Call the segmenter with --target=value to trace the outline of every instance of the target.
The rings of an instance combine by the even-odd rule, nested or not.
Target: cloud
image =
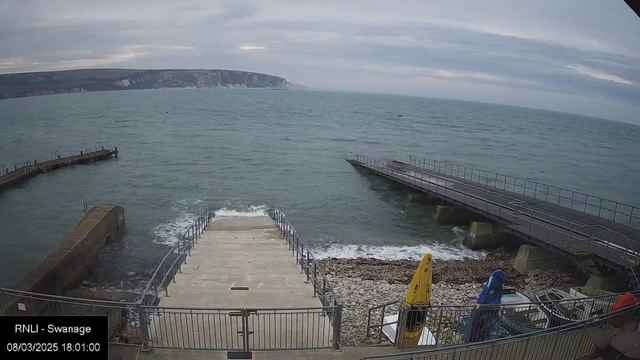
[[[10,58],[0,59],[0,69],[5,68],[9,68],[14,67],[24,62],[24,59],[21,57],[14,57]]]
[[[627,80],[615,75],[609,74],[599,70],[592,69],[579,65],[567,65],[568,68],[572,69],[581,74],[600,79],[605,80],[611,81],[622,84],[629,85],[635,85],[632,81]]]
[[[262,46],[247,45],[243,45],[238,47],[238,48],[242,50],[264,50],[267,48]]]

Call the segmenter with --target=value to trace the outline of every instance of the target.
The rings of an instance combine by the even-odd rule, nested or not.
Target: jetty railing
[[[102,146],[100,150],[97,149],[87,148],[78,155],[73,155],[63,158],[55,151],[51,153],[51,159],[46,159],[40,162],[36,159],[32,162],[28,161],[13,164],[13,168],[11,169],[4,167],[0,169],[0,190],[8,184],[11,185],[30,177],[51,169],[56,169],[67,165],[89,161],[101,160],[113,154],[117,159],[118,155],[117,146],[114,151],[104,149]]]
[[[488,340],[496,338],[509,337],[517,334],[534,332],[545,329],[551,329],[612,312],[613,304],[624,294],[612,294],[602,296],[561,300],[511,303],[498,305],[437,305],[402,308],[402,301],[394,301],[370,308],[368,312],[367,329],[367,337],[376,337],[378,343],[394,344],[400,348],[404,348],[405,330],[424,325],[427,332],[423,334],[421,346],[441,347]],[[390,339],[383,333],[393,326],[397,328],[396,339]]]
[[[145,306],[139,303],[130,303],[103,301],[34,293],[0,288],[0,315],[56,316],[61,315],[100,315],[108,317],[108,327],[109,343],[141,346],[143,349],[158,348],[223,350],[248,352],[254,350],[336,349],[340,349],[339,336],[335,333],[341,329],[334,322],[340,319],[341,306],[306,308],[214,308]]]
[[[361,155],[356,155],[356,161],[371,170],[413,188],[434,193],[450,202],[472,207],[475,211],[511,222],[507,229],[527,235],[532,238],[544,242],[573,253],[578,256],[593,253],[615,264],[627,268],[629,263],[628,259],[639,257],[630,244],[635,241],[625,236],[601,227],[593,226],[586,226],[549,213],[526,207],[522,202],[514,199],[499,202],[492,200],[482,193],[490,193],[489,189],[470,184],[465,185],[473,188],[481,193],[476,194],[461,190],[455,186],[459,181],[427,172],[406,171],[407,169],[398,169],[402,164],[395,162],[376,159]]]
[[[175,281],[175,274],[181,271],[181,267],[183,263],[187,264],[187,258],[191,253],[191,249],[195,248],[199,238],[204,231],[211,218],[215,215],[208,204],[187,228],[170,249],[163,258],[155,270],[150,279],[139,300],[139,304],[150,305],[154,305],[158,303],[163,291],[168,297],[168,286],[171,281]]]
[[[410,156],[409,164],[414,167],[438,173],[521,195],[529,197],[565,207],[588,214],[640,229],[640,208],[631,205],[608,199],[531,180],[523,179],[490,171],[482,170],[415,156]]]
[[[626,332],[636,331],[638,327],[640,304],[601,315],[585,320],[576,322],[550,329],[542,330],[507,338],[468,343],[441,348],[365,357],[364,359],[413,360],[438,360],[471,359],[493,360],[504,359],[539,359],[562,360],[575,360],[602,350],[598,342]]]

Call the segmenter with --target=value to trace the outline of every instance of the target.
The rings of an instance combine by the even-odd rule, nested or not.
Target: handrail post
[[[407,314],[401,303],[400,307],[398,317],[396,324],[395,347],[402,350],[404,344],[405,330],[406,319],[405,319]]]
[[[440,337],[441,325],[444,309],[440,308],[442,309],[439,309],[439,314],[437,328],[435,336],[435,348],[438,348],[439,342]]]
[[[323,276],[322,293],[321,304],[322,302],[323,306],[327,306],[325,305],[326,293],[326,276]]]
[[[149,332],[146,314],[145,310],[140,307],[140,305],[137,305],[138,309],[138,315],[143,337],[142,342],[142,347],[141,351],[146,352],[150,351],[149,346]]]
[[[309,249],[307,249],[307,260],[306,277],[306,283],[309,283],[310,275],[310,256]]]
[[[193,231],[192,229],[190,241],[190,246],[188,246],[188,255],[191,256],[191,248],[193,247],[194,237]]]
[[[300,253],[301,251],[300,258],[300,265],[301,267],[300,274],[303,274],[304,270],[304,261],[305,263],[304,254],[304,245],[302,242],[301,244]]]
[[[337,306],[334,311],[334,333],[333,350],[336,351],[340,351],[340,341],[342,310],[342,305],[337,305]]]
[[[602,216],[601,215],[602,203],[602,200],[604,199],[600,198],[600,204],[598,210],[598,217]],[[631,215],[633,210],[632,208]]]
[[[313,286],[313,297],[317,297],[317,262],[314,258],[314,267]]]
[[[196,236],[195,235],[194,241],[192,243],[192,248],[196,249],[195,248],[198,241],[198,237]],[[199,226],[198,224],[196,227],[196,233],[198,232]],[[197,219],[196,221],[198,221]]]

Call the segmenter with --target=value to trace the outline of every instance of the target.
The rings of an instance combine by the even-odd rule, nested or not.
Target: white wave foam
[[[165,223],[157,225],[152,231],[155,236],[154,243],[163,244],[171,246],[175,244],[178,240],[193,223],[198,215],[194,214],[188,213],[186,211],[182,211],[177,217]]]
[[[205,202],[205,200],[201,199],[194,199],[189,198],[185,199],[179,200],[173,202],[172,208],[176,209],[180,209],[189,208],[187,207],[198,205]]]
[[[266,205],[258,205],[260,206],[252,205],[247,206],[243,206],[239,209],[231,208],[224,207],[215,211],[214,210],[215,215],[214,219],[222,217],[251,217],[268,216],[267,209],[268,209]]]
[[[452,233],[453,232],[460,237],[460,236],[464,237],[466,234],[467,230],[463,228],[456,226],[455,225],[452,229]]]
[[[315,248],[313,251],[315,259],[340,258],[350,259],[361,257],[371,258],[383,260],[421,260],[425,253],[430,252],[434,258],[444,260],[479,259],[483,259],[487,253],[480,251],[474,251],[466,248],[455,246],[449,246],[435,243],[429,244],[409,246],[384,246],[362,245],[347,245],[337,244],[324,248]]]

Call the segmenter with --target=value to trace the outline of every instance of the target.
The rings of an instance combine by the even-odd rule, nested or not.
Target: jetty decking
[[[469,210],[505,225],[508,231],[526,240],[571,257],[584,259],[592,258],[617,269],[628,269],[630,259],[636,259],[640,245],[640,230],[629,225],[638,223],[639,218],[635,208],[631,208],[623,220],[624,214],[612,210],[613,216],[609,219],[603,215],[608,208],[601,207],[592,211],[587,211],[591,205],[587,197],[584,201],[585,212],[576,210],[572,200],[571,207],[562,206],[541,198],[540,193],[548,198],[549,190],[528,194],[525,187],[524,195],[507,190],[506,184],[499,189],[501,181],[508,184],[507,180],[491,180],[495,186],[490,186],[456,176],[452,172],[444,173],[438,170],[401,162],[380,160],[359,155],[352,159],[347,159],[351,164],[421,192]],[[558,202],[564,198],[560,190]]]
[[[15,166],[13,171],[3,167],[3,174],[0,174],[0,192],[8,188],[15,186],[28,179],[39,174],[61,168],[70,165],[90,162],[108,159],[114,154],[117,159],[118,151],[116,146],[115,150],[108,150],[104,149],[90,152],[72,156],[64,157],[59,157],[57,159],[41,162],[33,161],[35,163],[25,162],[23,167],[19,167]]]

